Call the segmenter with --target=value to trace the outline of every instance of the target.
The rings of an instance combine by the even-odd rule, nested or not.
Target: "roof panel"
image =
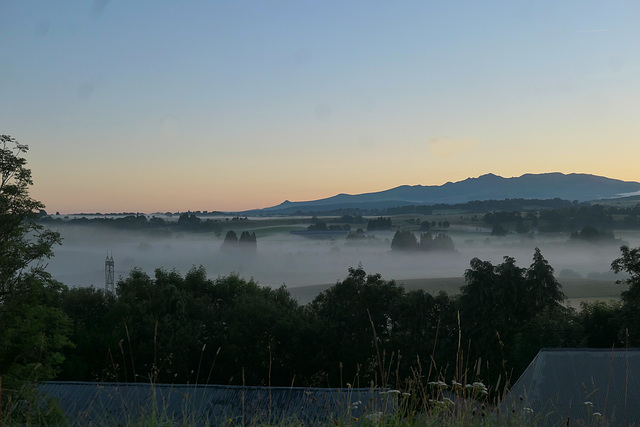
[[[504,400],[503,409],[510,413],[522,415],[528,413],[540,422],[547,420],[550,425],[570,418],[574,420],[583,420],[587,423],[594,423],[594,413],[599,413],[605,419],[618,424],[640,423],[640,349],[542,349],[513,387]]]
[[[395,403],[378,389],[353,388],[339,389],[284,387],[252,387],[208,385],[129,384],[117,383],[47,382],[40,385],[40,390],[44,395],[57,399],[59,405],[73,425],[133,423],[140,419],[199,425],[209,425],[231,420],[240,423],[266,423],[277,424],[285,420],[309,424],[360,417],[364,414],[380,411],[394,411]]]

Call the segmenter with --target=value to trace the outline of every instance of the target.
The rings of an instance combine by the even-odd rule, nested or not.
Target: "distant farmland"
[[[612,280],[604,280],[573,278],[564,278],[559,280],[570,305],[575,308],[579,308],[580,302],[585,301],[592,302],[598,300],[604,301],[617,300],[620,298],[620,293],[628,288],[626,284],[618,284]],[[396,282],[403,285],[407,290],[418,289],[422,289],[434,295],[441,291],[445,292],[452,295],[458,293],[461,286],[465,284],[463,277],[455,277],[451,278],[433,278],[396,280]],[[321,285],[315,285],[298,287],[288,289],[292,296],[298,300],[300,304],[307,304],[316,296],[334,284],[323,284]]]

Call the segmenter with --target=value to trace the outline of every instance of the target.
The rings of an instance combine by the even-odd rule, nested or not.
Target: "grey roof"
[[[285,421],[305,425],[310,425],[333,420],[351,420],[381,411],[392,412],[395,406],[386,393],[380,394],[381,389],[358,388],[345,388],[253,387],[210,385],[189,385],[67,382],[45,382],[38,387],[45,396],[54,398],[72,425],[102,425],[133,424],[140,420],[148,422],[196,425],[235,424],[277,424]]]
[[[502,410],[521,417],[528,417],[542,425],[556,425],[571,418],[571,424],[583,420],[584,424],[594,424],[606,420],[613,425],[621,425],[640,424],[640,349],[542,349],[537,355],[503,401]]]

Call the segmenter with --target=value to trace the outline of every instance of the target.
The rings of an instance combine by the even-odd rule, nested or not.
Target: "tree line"
[[[393,280],[385,280],[378,274],[368,274],[360,267],[350,268],[347,277],[323,292],[306,305],[299,305],[284,286],[274,290],[234,275],[210,279],[203,267],[195,267],[184,275],[158,268],[152,276],[137,269],[118,281],[115,295],[96,288],[68,288],[44,274],[19,280],[19,286],[3,297],[1,315],[4,327],[0,349],[0,370],[5,385],[26,378],[84,381],[115,381],[320,386],[339,386],[357,379],[364,384],[381,379],[379,355],[384,355],[386,368],[393,365],[393,378],[384,378],[387,384],[400,389],[420,363],[426,364],[433,373],[451,380],[461,351],[468,366],[481,362],[472,375],[495,386],[517,378],[541,347],[605,347],[640,344],[638,315],[639,249],[622,248],[622,257],[613,261],[614,270],[631,273],[630,286],[619,303],[590,303],[577,312],[563,304],[565,297],[551,267],[537,248],[529,267],[519,267],[511,256],[496,265],[474,257],[465,273],[465,284],[458,295],[431,294],[422,290],[408,290]]]

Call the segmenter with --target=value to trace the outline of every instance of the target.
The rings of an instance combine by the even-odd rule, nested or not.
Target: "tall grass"
[[[156,350],[149,372],[142,376],[136,373],[128,327],[126,333],[129,351],[125,350],[124,340],[119,343],[123,362],[131,360],[133,386],[149,385],[151,398],[135,407],[124,400],[123,394],[117,392],[108,403],[97,399],[91,403],[107,413],[119,406],[126,415],[124,419],[108,418],[94,419],[89,412],[82,414],[65,414],[70,418],[64,419],[60,410],[53,402],[37,392],[37,380],[25,383],[19,393],[11,393],[18,398],[1,400],[5,391],[0,380],[0,406],[0,427],[16,425],[62,425],[189,426],[214,425],[241,426],[285,426],[318,425],[356,426],[525,426],[548,425],[551,419],[548,413],[536,413],[525,405],[526,395],[522,397],[509,407],[502,401],[511,384],[506,370],[490,387],[479,380],[483,365],[482,360],[471,361],[466,356],[469,352],[470,343],[463,344],[459,329],[455,363],[438,364],[436,360],[437,332],[432,353],[426,357],[427,363],[416,356],[409,378],[400,378],[399,371],[401,352],[393,352],[389,355],[379,347],[377,331],[370,317],[372,335],[375,342],[377,366],[375,379],[364,387],[369,389],[368,400],[363,401],[357,393],[361,385],[360,370],[349,382],[343,383],[342,365],[338,364],[341,373],[339,390],[340,401],[315,418],[309,418],[304,409],[284,417],[276,417],[270,377],[268,383],[268,402],[265,410],[258,417],[252,408],[258,403],[247,401],[249,387],[244,384],[244,368],[240,400],[241,414],[225,414],[214,419],[205,417],[207,402],[203,386],[198,384],[206,344],[202,347],[192,394],[184,394],[178,411],[171,406],[165,389],[175,387],[176,392],[181,385],[157,384],[159,368]],[[599,426],[608,425],[604,417],[585,402],[583,419],[586,425]],[[108,358],[114,379],[123,374],[128,381],[127,362],[118,367],[110,353]],[[215,361],[222,348],[218,348],[212,365],[208,367],[207,384],[215,368]],[[153,339],[156,344],[158,331],[156,326]],[[390,388],[388,384],[394,384],[397,388]]]

